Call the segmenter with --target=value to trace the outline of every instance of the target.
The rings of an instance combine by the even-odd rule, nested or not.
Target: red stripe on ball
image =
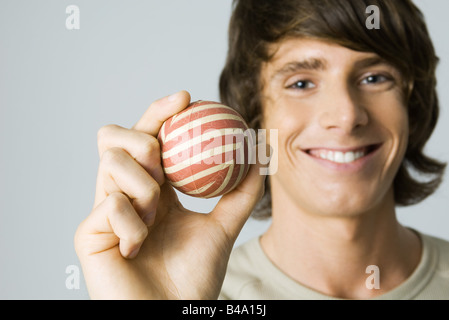
[[[201,101],[196,103],[192,103],[188,108],[167,120],[163,125],[158,137],[162,152],[162,163],[168,181],[180,191],[193,196],[206,198],[223,195],[237,186],[245,177],[249,169],[249,159],[248,138],[243,134],[248,127],[242,117],[235,111],[216,102],[206,101]]]

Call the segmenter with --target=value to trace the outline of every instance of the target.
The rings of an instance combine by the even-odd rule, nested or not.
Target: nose
[[[351,90],[350,86],[346,84],[342,84],[338,85],[334,85],[326,91],[326,97],[323,102],[322,109],[319,121],[321,126],[325,129],[348,134],[353,132],[354,130],[367,125],[369,121],[367,110],[363,107],[362,102],[357,96],[355,90]]]

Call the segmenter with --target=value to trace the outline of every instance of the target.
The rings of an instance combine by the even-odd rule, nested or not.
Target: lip
[[[344,172],[354,172],[363,169],[373,158],[379,151],[384,143],[375,143],[366,145],[354,147],[337,147],[333,148],[323,147],[316,147],[304,149],[301,149],[302,152],[317,163],[323,166],[332,170]],[[360,150],[366,150],[368,154],[352,162],[348,163],[339,163],[335,162],[315,156],[310,153],[311,150],[324,150],[336,152],[354,152]]]

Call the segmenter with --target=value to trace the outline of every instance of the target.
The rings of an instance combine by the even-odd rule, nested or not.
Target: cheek
[[[261,124],[263,129],[276,129],[284,131],[286,134],[298,132],[304,128],[310,122],[313,117],[314,109],[311,105],[302,101],[300,104],[297,100],[286,95],[276,95],[272,94],[273,98],[263,98],[262,119]]]
[[[309,199],[316,198],[315,194],[315,188],[310,188],[310,179],[307,168],[298,161],[298,148],[297,144],[298,136],[306,132],[310,128],[310,124],[313,119],[312,108],[306,108],[303,104],[299,104],[284,98],[285,99],[277,99],[276,104],[268,105],[264,114],[263,126],[270,140],[267,139],[272,146],[276,142],[277,161],[276,172],[271,178],[273,186],[276,186],[277,191],[282,190],[294,198],[300,198],[303,196]],[[273,139],[273,132],[276,131],[276,139]],[[298,190],[302,190],[300,195],[298,195]]]
[[[395,124],[395,127],[392,126],[392,128],[397,128],[391,130],[392,134],[395,138],[397,141],[397,153],[398,161],[401,162],[404,156],[408,145],[409,137],[409,127],[408,116],[406,111],[403,111],[401,115],[397,120]]]
[[[397,98],[393,104],[385,102],[383,105],[390,107],[381,108],[376,116],[376,121],[378,122],[378,126],[385,132],[390,145],[388,149],[389,153],[389,158],[386,164],[390,167],[398,167],[402,161],[405,154],[408,143],[409,133],[409,124],[407,107]]]
[[[396,120],[389,123],[390,145],[389,149],[385,151],[390,153],[386,155],[386,159],[383,170],[381,171],[381,175],[379,179],[383,181],[385,188],[392,185],[405,156],[408,144],[409,131],[408,118],[406,112],[401,116],[390,120]]]
[[[373,117],[380,125],[396,135],[401,134],[408,136],[409,126],[407,105],[405,105],[403,96],[400,89],[396,88],[382,94],[377,97],[374,97],[369,104],[370,111],[373,115]]]
[[[295,157],[297,137],[305,132],[313,118],[312,109],[308,109],[294,101],[284,97],[271,102],[270,104],[266,104],[265,111],[263,115],[262,126],[267,135],[267,142],[276,149],[278,155],[279,171],[285,170],[291,174],[291,170],[297,171]]]
[[[266,101],[264,105],[263,119],[260,126],[265,130],[267,137],[267,142],[274,147],[277,157],[276,173],[271,176],[272,181],[287,193],[291,191],[295,192],[298,190],[303,189],[302,185],[304,173],[302,169],[298,164],[295,153],[295,142],[299,134],[305,131],[312,115],[307,114],[307,111],[296,103],[286,98],[279,98],[275,100]]]

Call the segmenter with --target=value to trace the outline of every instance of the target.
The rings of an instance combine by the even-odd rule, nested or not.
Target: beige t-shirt
[[[309,300],[338,299],[323,294],[304,286],[292,279],[275,266],[264,253],[260,245],[259,239],[255,238],[235,249],[231,255],[221,293],[219,299],[230,300],[263,300],[268,299],[272,300],[281,299]],[[410,277],[399,286],[387,293],[376,297],[375,299],[404,300],[449,299],[449,242],[427,235],[419,233],[423,246],[421,261]]]

